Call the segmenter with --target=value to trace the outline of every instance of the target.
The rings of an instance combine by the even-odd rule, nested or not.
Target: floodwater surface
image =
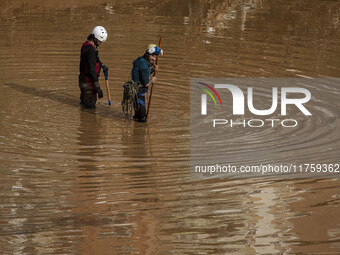
[[[340,254],[340,183],[338,178],[326,179],[300,179],[294,180],[262,178],[231,180],[226,178],[196,179],[190,177],[190,78],[255,78],[260,77],[299,78],[321,78],[340,77],[340,2],[332,0],[227,0],[101,1],[12,0],[0,2],[0,69],[0,254],[159,254]],[[142,55],[149,43],[157,43],[161,36],[164,55],[159,60],[159,69],[153,94],[149,120],[146,124],[126,121],[121,110],[122,86],[129,78],[133,60]],[[79,104],[78,76],[80,47],[96,25],[103,25],[108,30],[108,40],[99,47],[100,59],[110,68],[109,77],[112,105],[107,104],[104,77],[99,78],[105,97],[99,100],[95,110],[83,110]],[[331,156],[327,159],[334,163],[340,159],[339,108],[333,107],[331,112],[326,112],[329,124],[320,130],[312,123],[302,129],[313,134],[308,142],[309,161],[320,152]],[[323,88],[312,94],[329,105],[340,95],[338,86],[333,91]],[[227,150],[242,153],[246,148],[242,142],[242,130],[234,137],[235,151],[230,146]],[[296,144],[292,138],[284,142],[289,148],[291,157],[307,144]],[[255,151],[261,144],[257,142],[250,148]],[[258,133],[250,137],[256,141]]]

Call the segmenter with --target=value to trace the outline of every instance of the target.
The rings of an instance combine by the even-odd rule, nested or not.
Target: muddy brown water
[[[0,254],[269,254],[340,254],[340,179],[253,179],[231,180],[224,178],[203,180],[190,178],[189,170],[190,150],[190,105],[189,80],[193,77],[310,77],[315,78],[340,77],[340,2],[332,0],[271,1],[267,0],[163,1],[68,1],[15,0],[0,2],[1,45],[0,53]],[[157,84],[154,89],[149,122],[144,124],[125,121],[120,109],[122,85],[129,77],[132,61],[142,54],[147,44],[156,43],[161,35],[165,56],[160,58]],[[83,110],[79,105],[79,91],[77,83],[80,46],[95,25],[103,25],[108,31],[108,41],[99,47],[101,59],[110,69],[109,80],[113,104],[109,107],[105,98],[99,101],[95,110]],[[321,130],[310,126],[305,130],[314,134],[308,147],[312,157],[318,153],[319,147],[332,151],[330,161],[339,161],[339,108],[334,107],[328,117],[329,127]],[[327,102],[327,88],[319,91],[318,97]],[[293,151],[302,149],[298,144],[289,148]],[[332,96],[339,95],[339,87],[332,91]],[[102,76],[101,85],[105,88]]]

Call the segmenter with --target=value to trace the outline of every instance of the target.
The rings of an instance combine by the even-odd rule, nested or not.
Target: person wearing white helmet
[[[156,78],[154,75],[150,80],[150,75],[152,75],[154,71],[158,68],[155,64],[158,55],[163,55],[163,50],[159,48],[156,44],[149,44],[146,49],[146,51],[143,56],[137,58],[133,63],[133,67],[131,72],[132,80],[140,86],[137,93],[137,100],[136,104],[137,106],[135,110],[135,114],[133,118],[135,121],[142,122],[146,122],[146,114],[147,116],[145,101],[145,94],[148,90],[149,85],[156,82]]]
[[[103,98],[103,93],[100,87],[98,80],[99,75],[102,67],[104,73],[108,72],[108,68],[100,61],[97,48],[107,39],[107,32],[104,27],[100,26],[96,26],[88,37],[86,42],[82,45],[81,49],[80,64],[79,85],[81,93],[80,96],[81,104],[86,108],[92,109],[96,107],[97,97],[97,93],[99,98]]]

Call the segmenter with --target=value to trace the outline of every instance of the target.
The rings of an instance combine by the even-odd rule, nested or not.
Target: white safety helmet
[[[102,42],[105,42],[107,38],[107,32],[105,28],[101,26],[97,26],[93,29],[92,34],[94,35],[94,39],[95,38]]]
[[[156,44],[149,44],[147,47],[146,52],[150,54],[159,55],[163,56],[161,55],[163,55],[163,50],[159,48]]]

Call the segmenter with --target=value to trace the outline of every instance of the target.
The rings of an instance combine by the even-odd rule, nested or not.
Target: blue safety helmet
[[[154,55],[163,55],[163,50],[159,48],[156,44],[149,44],[146,50],[147,53]]]

